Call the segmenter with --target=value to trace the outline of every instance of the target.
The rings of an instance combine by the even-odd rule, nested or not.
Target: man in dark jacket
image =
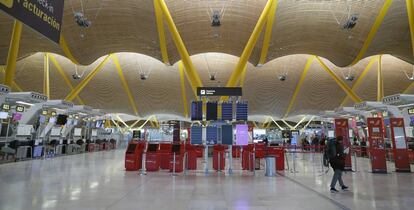
[[[342,176],[342,172],[344,169],[345,162],[345,158],[343,144],[343,137],[339,135],[335,141],[329,143],[333,144],[331,143],[335,144],[329,147],[329,160],[330,164],[334,171],[334,174],[331,182],[330,189],[331,192],[338,192],[335,187],[338,180],[342,190],[346,190],[349,188],[343,183]]]

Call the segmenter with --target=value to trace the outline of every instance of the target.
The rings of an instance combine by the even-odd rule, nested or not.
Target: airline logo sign
[[[0,9],[25,24],[54,42],[59,44],[62,22],[63,11],[64,5],[64,0],[0,0]]]

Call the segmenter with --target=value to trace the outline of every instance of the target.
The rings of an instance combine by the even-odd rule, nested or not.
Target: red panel
[[[214,170],[218,170],[220,167],[220,170],[224,170],[225,168],[225,154],[224,152],[226,148],[226,146],[222,145],[214,145],[213,148],[213,168]],[[219,161],[219,157],[220,159],[220,164]]]
[[[160,168],[160,161],[159,154],[157,153],[147,153],[146,156],[146,170],[149,171],[158,171]]]
[[[394,128],[401,128],[404,132],[404,136],[405,144],[407,145],[404,122],[403,118],[390,118],[390,124],[391,132],[393,147],[393,153],[396,171],[399,172],[409,172],[411,171],[410,166],[410,161],[409,157],[408,148],[396,148],[396,141],[395,137]]]
[[[128,171],[135,171],[141,169],[142,165],[142,158],[143,150],[145,146],[145,142],[142,142],[132,141],[128,144],[137,144],[134,153],[130,154],[125,153],[125,169]]]
[[[183,155],[179,154],[176,154],[175,157],[175,172],[179,173],[183,171]],[[174,170],[174,154],[170,155],[170,172],[173,172]]]
[[[283,147],[268,147],[268,154],[274,156],[275,156],[276,160],[275,165],[276,163],[276,170],[280,171],[285,169],[285,151]]]
[[[264,158],[265,154],[265,144],[261,143],[257,143],[256,145],[255,143],[255,157],[258,158]]]
[[[387,172],[386,163],[386,154],[384,137],[383,130],[383,123],[382,118],[367,118],[368,131],[369,135],[369,150],[372,168],[372,172],[375,173],[385,173]]]
[[[343,145],[344,149],[350,148],[351,145],[349,137],[349,130],[348,119],[335,119],[335,133],[336,137],[341,136],[343,137]],[[351,152],[349,152],[345,157],[345,170],[349,170],[348,171],[352,170],[352,163],[351,156]]]

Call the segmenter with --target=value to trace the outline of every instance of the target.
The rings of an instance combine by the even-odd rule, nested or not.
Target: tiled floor
[[[369,172],[369,164],[367,159],[358,159],[357,172],[344,174],[344,180],[352,190],[331,195],[328,188],[332,172],[325,173],[321,167],[319,155],[313,156],[309,154],[303,156],[298,154],[295,159],[295,168],[297,173],[286,171],[275,177],[263,177],[263,171],[259,171],[255,176],[248,172],[241,172],[238,159],[234,161],[234,174],[230,176],[226,173],[218,174],[212,171],[206,177],[202,169],[204,165],[199,161],[199,171],[189,173],[185,176],[181,174],[175,177],[166,171],[154,173],[149,173],[145,176],[139,176],[137,172],[125,172],[123,165],[124,151],[119,150],[60,157],[52,159],[27,161],[0,165],[0,210],[57,209],[61,210],[68,209],[111,209],[115,210],[124,209],[233,209],[239,210],[250,209],[411,209],[414,205],[414,174],[403,174],[392,172],[388,174],[373,174]],[[292,157],[288,154],[289,165],[292,169]]]

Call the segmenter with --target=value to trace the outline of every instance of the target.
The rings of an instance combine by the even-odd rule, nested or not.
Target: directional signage
[[[242,96],[242,88],[240,87],[198,87],[197,90],[197,96]]]
[[[62,26],[62,19],[64,4],[64,0],[0,0],[0,9],[35,30],[56,43],[59,43],[60,38],[60,34]]]

